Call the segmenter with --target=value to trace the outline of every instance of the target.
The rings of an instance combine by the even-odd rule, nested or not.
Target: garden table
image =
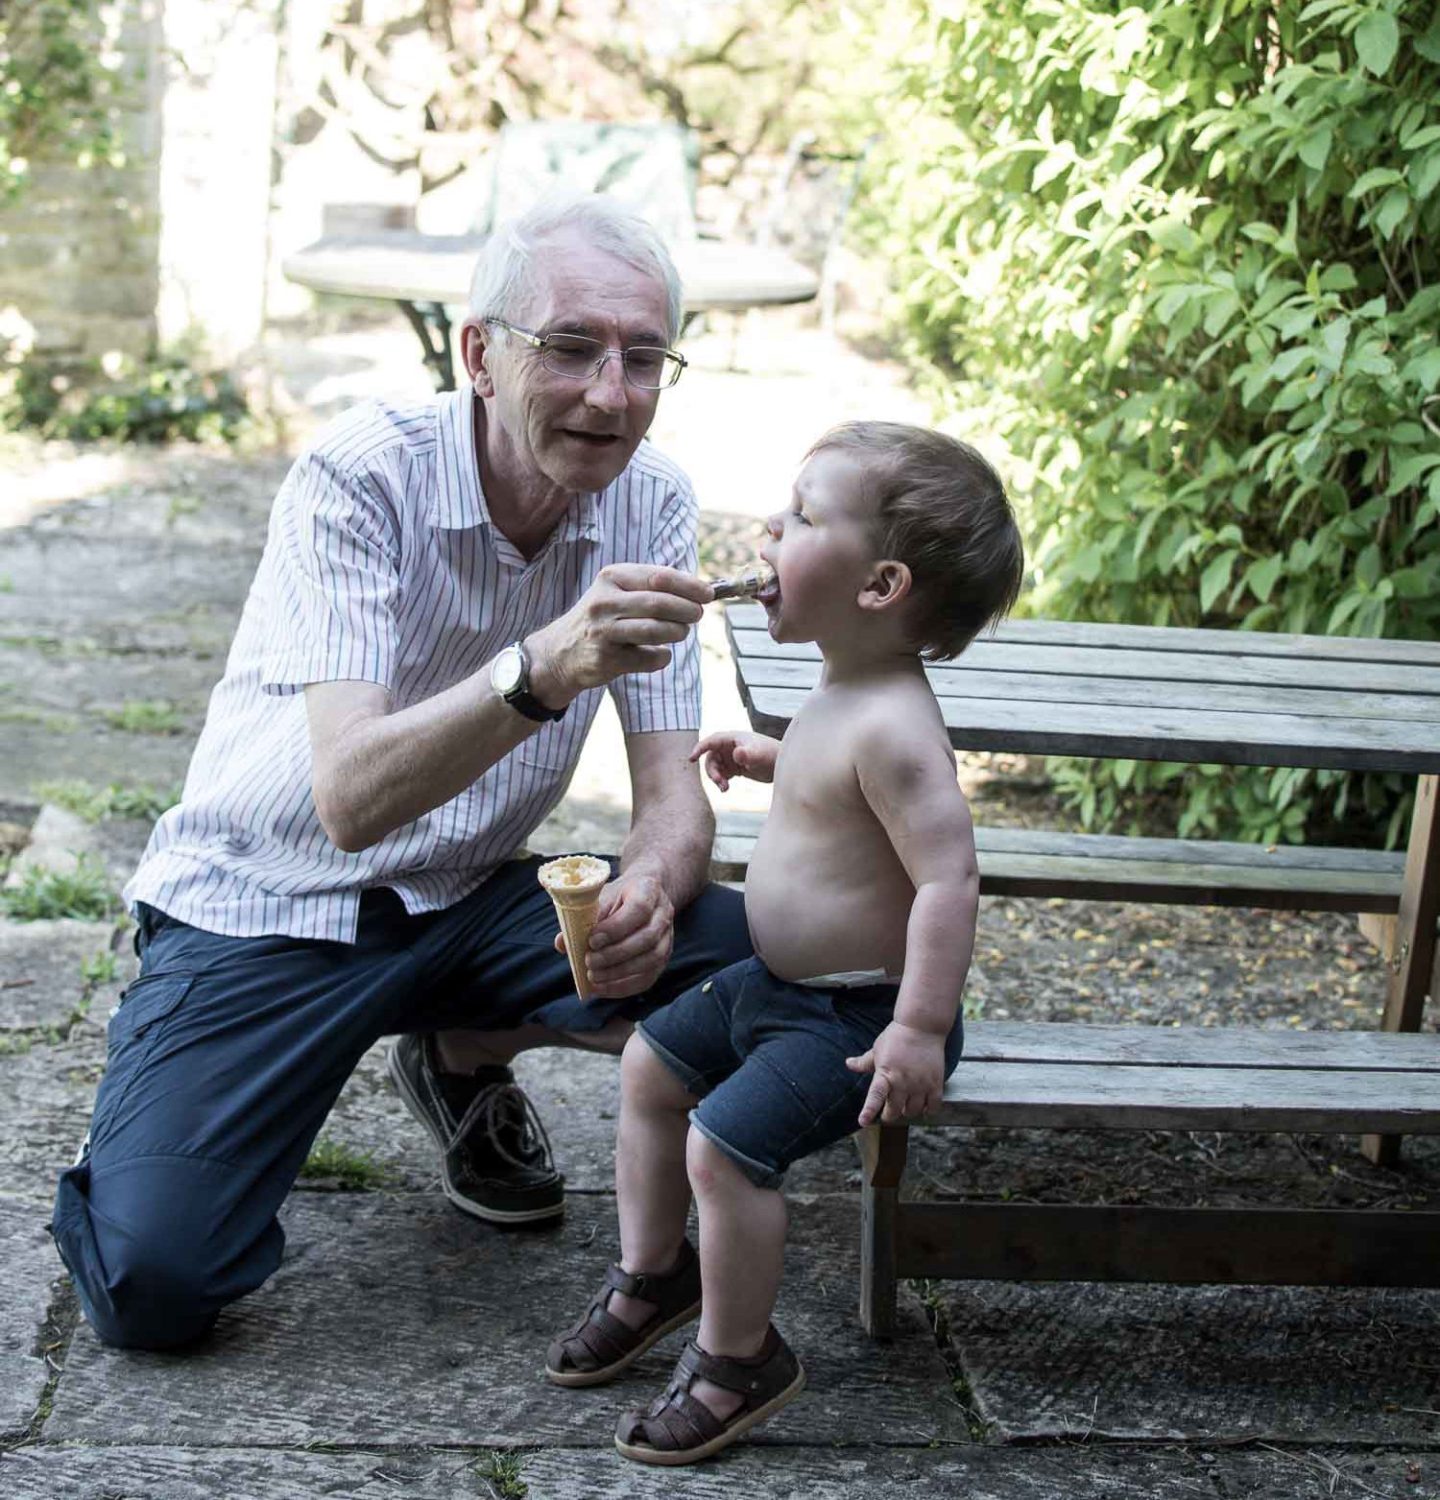
[[[485,234],[433,235],[404,229],[361,234],[328,236],[285,258],[281,266],[287,278],[316,291],[397,303],[415,330],[438,389],[455,388],[449,308],[465,306],[476,259],[486,240]],[[686,316],[706,311],[742,311],[749,308],[800,303],[814,299],[819,289],[816,275],[779,249],[733,240],[698,238],[677,240],[669,246],[682,279]]]

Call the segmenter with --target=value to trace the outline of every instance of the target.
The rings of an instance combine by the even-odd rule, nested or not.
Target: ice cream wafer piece
[[[610,867],[605,861],[589,855],[567,855],[541,865],[538,872],[539,881],[550,896],[557,912],[578,996],[583,1000],[589,1000],[591,993],[585,962],[586,947],[597,918],[600,892],[610,878]]]
[[[716,599],[741,598],[754,598],[774,580],[775,574],[767,565],[750,566],[735,575],[711,580],[711,585]]]

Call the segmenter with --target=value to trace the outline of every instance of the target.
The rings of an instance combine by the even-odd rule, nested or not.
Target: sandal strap
[[[725,1425],[704,1405],[685,1391],[670,1389],[643,1413],[634,1413],[629,1422],[630,1434],[627,1440],[632,1441],[638,1436],[651,1446],[662,1451],[675,1451],[697,1447],[712,1440],[725,1430]]]
[[[560,1343],[570,1364],[578,1370],[597,1369],[615,1362],[629,1353],[637,1341],[636,1332],[606,1311],[596,1300],[585,1319],[561,1338]],[[576,1358],[581,1350],[585,1358]]]
[[[605,1286],[630,1297],[654,1303],[665,1313],[678,1309],[666,1306],[675,1298],[677,1289],[695,1278],[694,1265],[697,1254],[687,1238],[682,1240],[674,1268],[667,1272],[627,1272],[617,1263],[610,1264],[605,1274]],[[694,1292],[687,1288],[680,1293],[686,1306],[693,1300]]]
[[[713,1355],[704,1350],[692,1339],[685,1342],[675,1373],[672,1388],[687,1391],[697,1377],[741,1396],[746,1410],[762,1405],[791,1382],[798,1367],[792,1352],[772,1326],[767,1333],[760,1357],[748,1359]]]

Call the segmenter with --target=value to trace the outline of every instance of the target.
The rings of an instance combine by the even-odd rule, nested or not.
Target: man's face
[[[624,471],[655,417],[659,393],[628,384],[618,357],[608,358],[598,374],[583,380],[554,374],[543,367],[540,351],[492,328],[475,389],[490,398],[486,451],[498,476],[522,492],[545,482],[567,495],[602,490]],[[662,281],[592,246],[572,234],[542,244],[534,256],[534,291],[508,321],[538,333],[573,333],[596,339],[610,349],[668,344],[666,289]]]

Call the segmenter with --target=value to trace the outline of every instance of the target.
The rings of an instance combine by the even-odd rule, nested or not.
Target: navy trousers
[[[87,1156],[60,1177],[52,1228],[88,1319],[104,1342],[123,1347],[168,1348],[191,1342],[209,1329],[222,1307],[259,1287],[279,1266],[285,1237],[276,1216],[342,1086],[366,1050],[382,1035],[463,1027],[500,1031],[531,1022],[573,1031],[597,1029],[616,1015],[634,1019],[751,951],[741,896],[711,886],[677,918],[673,959],[658,985],[633,1001],[580,1003],[565,959],[552,948],[557,927],[552,905],[536,879],[537,858],[508,862],[472,894],[445,911],[411,916],[389,889],[365,894],[356,944],[275,937],[231,938],[204,931],[142,908],[137,943],[143,966],[109,1024],[107,1068],[97,1093]]]

